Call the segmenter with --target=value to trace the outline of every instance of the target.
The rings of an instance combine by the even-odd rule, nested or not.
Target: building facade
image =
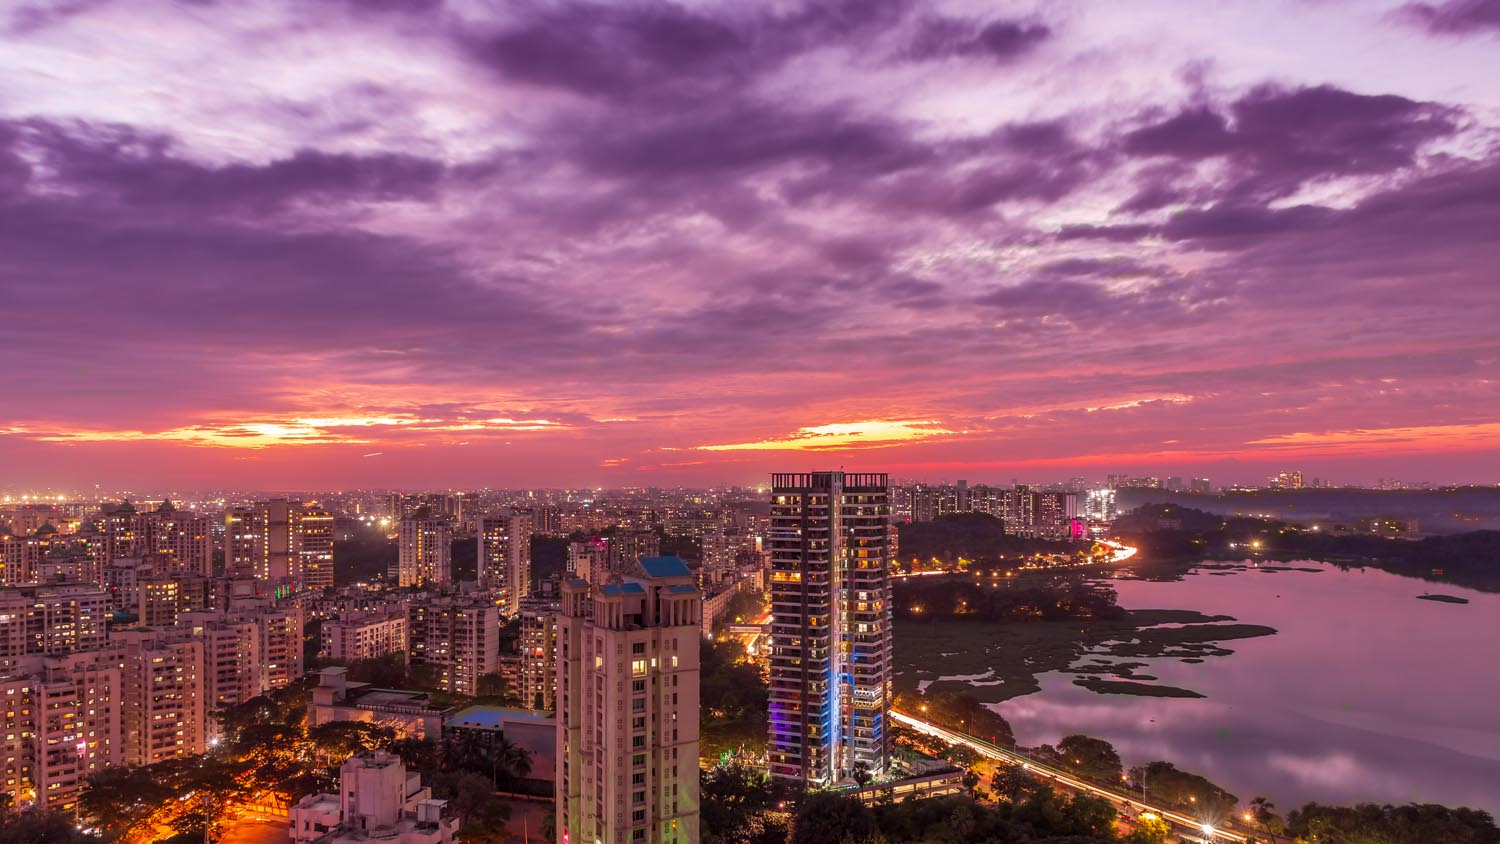
[[[386,844],[451,844],[455,839],[457,821],[447,809],[446,801],[433,798],[430,787],[424,787],[418,772],[408,772],[399,757],[383,751],[357,753],[339,768],[339,794],[313,794],[303,798],[289,810],[291,840],[296,844],[363,844],[368,841]]]
[[[498,591],[502,608],[509,616],[519,612],[521,600],[530,592],[531,572],[531,516],[526,512],[508,511],[479,517],[476,523],[478,580],[481,587]]]
[[[524,706],[539,710],[553,710],[555,705],[555,658],[557,631],[557,616],[561,608],[561,580],[555,576],[540,582],[537,592],[522,599],[519,615],[519,648],[521,660],[519,675],[519,694]]]
[[[699,840],[699,635],[701,596],[686,565],[673,556],[642,559],[643,577],[627,577],[595,587],[573,578],[562,585],[562,611],[558,617],[556,823],[559,840],[608,844],[690,844]]]
[[[445,517],[431,515],[429,510],[423,509],[401,520],[398,535],[398,585],[403,587],[451,582],[451,525]]]
[[[878,778],[888,770],[890,754],[889,708],[892,700],[889,483],[886,474],[818,472],[773,474],[770,543],[772,570],[771,672],[769,769],[772,775],[824,787],[851,777],[858,767]]]
[[[500,671],[499,611],[494,602],[481,595],[451,595],[411,601],[407,609],[408,643],[408,661],[415,665],[425,664],[435,667],[437,688],[454,693],[475,696],[479,695],[480,677]]]
[[[320,589],[333,586],[333,515],[319,505],[285,499],[274,499],[246,508],[230,509],[225,516],[225,572],[232,576],[249,576],[275,584],[288,583],[295,587]]]
[[[375,611],[327,621],[322,626],[320,656],[340,661],[371,659],[406,650],[408,637],[408,621],[406,612],[389,612]]]

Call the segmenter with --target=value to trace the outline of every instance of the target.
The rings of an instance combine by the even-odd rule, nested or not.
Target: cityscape
[[[241,0],[15,0],[0,7],[0,844],[1500,844],[1500,275],[1500,0]]]

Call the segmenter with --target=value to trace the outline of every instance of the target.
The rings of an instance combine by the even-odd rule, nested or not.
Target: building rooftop
[[[691,577],[692,575],[686,563],[680,557],[673,555],[641,558],[640,564],[648,576],[655,578],[682,577]]]
[[[452,727],[483,728],[498,728],[505,722],[525,721],[542,724],[550,724],[554,722],[551,713],[543,711],[518,708],[487,705],[474,705],[460,711],[446,720],[444,725]]]
[[[607,584],[602,587],[602,594],[608,596],[628,594],[644,594],[645,591],[643,585],[637,582],[630,581],[622,583],[613,583]]]

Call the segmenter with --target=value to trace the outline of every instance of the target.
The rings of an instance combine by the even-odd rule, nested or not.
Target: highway
[[[1200,820],[1169,809],[1149,804],[1127,794],[1101,787],[1079,779],[1063,771],[959,732],[938,726],[892,709],[891,716],[898,723],[951,744],[964,746],[989,759],[1017,765],[1073,789],[1102,797],[1117,805],[1124,804],[1131,806],[1138,812],[1151,812],[1198,837],[1201,841],[1224,842],[1246,842],[1247,836],[1223,830],[1208,827]]]

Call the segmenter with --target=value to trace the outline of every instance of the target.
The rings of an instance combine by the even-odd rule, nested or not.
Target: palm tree
[[[860,788],[864,788],[872,779],[872,773],[867,763],[863,762],[857,762],[852,769],[850,774]]]
[[[1249,802],[1250,815],[1260,830],[1269,836],[1279,833],[1283,827],[1282,819],[1274,812],[1275,804],[1265,796],[1258,796]]]
[[[978,786],[981,781],[981,776],[971,769],[967,769],[964,773],[961,781],[963,786],[969,793],[972,799],[979,799]]]

